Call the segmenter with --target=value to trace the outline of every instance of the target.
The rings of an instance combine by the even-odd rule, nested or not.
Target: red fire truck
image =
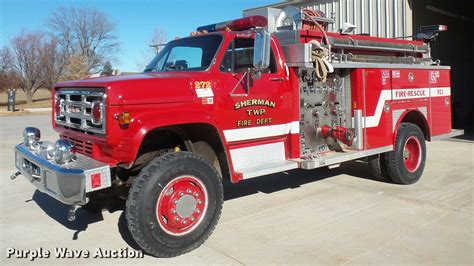
[[[257,15],[201,27],[189,37],[179,38],[168,43],[140,75],[107,77],[59,83],[54,86],[52,125],[61,137],[56,143],[41,141],[39,129],[28,127],[23,132],[24,142],[16,146],[15,160],[18,171],[12,177],[22,174],[39,190],[71,206],[68,217],[72,221],[79,206],[87,210],[100,211],[122,200],[126,200],[125,211],[129,229],[139,246],[152,255],[162,257],[176,256],[197,248],[208,238],[219,220],[223,203],[222,178],[236,183],[242,180],[298,168],[310,170],[321,167],[337,167],[340,163],[366,157],[375,175],[400,184],[411,184],[420,180],[426,161],[425,142],[460,135],[463,131],[451,129],[450,68],[431,58],[429,43],[445,26],[424,27],[414,40],[391,39],[351,34],[354,25],[347,24],[338,32],[326,32],[327,24],[333,22],[319,11],[287,7],[276,14]]]

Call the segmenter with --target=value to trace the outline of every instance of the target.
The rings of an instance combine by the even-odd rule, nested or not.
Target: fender
[[[225,148],[227,150],[224,140],[223,133],[219,128],[218,123],[213,119],[211,113],[196,106],[198,104],[166,104],[166,106],[162,105],[154,105],[155,108],[150,108],[150,106],[134,106],[124,107],[123,109],[129,112],[132,119],[129,128],[125,130],[127,134],[122,134],[117,147],[131,147],[128,149],[121,148],[120,157],[123,162],[132,162],[136,159],[141,143],[146,135],[151,131],[159,128],[176,125],[181,125],[198,123],[211,125],[218,133]],[[117,157],[118,153],[113,156]]]
[[[414,108],[409,108],[404,112],[402,113],[396,122],[394,129],[393,138],[393,143],[395,143],[396,136],[401,123],[404,122],[410,122],[415,124],[420,127],[420,128],[424,134],[426,139],[429,141],[431,140],[431,134],[427,119],[426,118],[418,109]],[[411,116],[412,113],[414,118],[419,119],[418,123],[416,122],[418,121],[412,121],[410,116],[409,120],[405,120],[409,114]],[[423,123],[420,125],[419,123]]]

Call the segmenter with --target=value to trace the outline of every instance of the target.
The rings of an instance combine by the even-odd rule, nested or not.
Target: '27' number
[[[209,81],[196,81],[194,82],[195,88],[196,89],[212,88],[211,87],[211,82]]]

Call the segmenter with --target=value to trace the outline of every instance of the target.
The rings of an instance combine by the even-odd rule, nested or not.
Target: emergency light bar
[[[422,40],[425,42],[431,42],[435,41],[436,37],[438,36],[439,32],[443,32],[448,30],[448,26],[444,25],[432,25],[428,26],[421,26],[420,28],[420,32],[416,34],[415,39],[418,40]]]
[[[234,20],[231,20],[219,23],[198,27],[197,30],[199,32],[208,32],[223,31],[227,29],[234,31],[241,31],[246,30],[257,27],[267,27],[267,20],[265,17],[258,15],[252,16]]]
[[[424,33],[431,32],[439,32],[446,31],[448,30],[448,26],[444,25],[431,25],[429,26],[421,26],[420,28],[420,32]]]

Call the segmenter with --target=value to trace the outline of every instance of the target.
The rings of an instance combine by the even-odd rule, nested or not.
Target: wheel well
[[[200,155],[209,160],[223,178],[230,178],[230,173],[225,150],[220,136],[218,132],[212,125],[201,123],[189,124],[170,126],[155,129],[149,132],[143,139],[136,157],[134,168],[140,169],[152,159],[161,153],[168,152],[172,150],[180,150],[192,152]]]
[[[403,118],[400,123],[404,122],[407,123],[411,123],[417,125],[422,131],[426,140],[430,141],[430,134],[428,125],[426,120],[423,114],[416,110],[412,110],[405,114]]]

